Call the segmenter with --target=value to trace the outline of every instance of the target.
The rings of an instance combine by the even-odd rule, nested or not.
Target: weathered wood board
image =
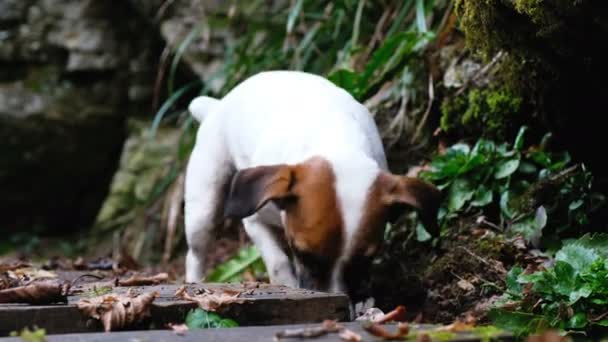
[[[260,284],[254,287],[237,284],[193,284],[187,286],[188,292],[192,294],[198,289],[204,288],[213,290],[226,289],[244,291],[240,297],[248,300],[242,304],[230,304],[223,307],[219,313],[224,317],[231,318],[244,326],[310,323],[320,322],[326,319],[337,319],[341,321],[351,320],[350,308],[348,298],[341,294],[332,294],[265,284]],[[88,293],[68,297],[68,304],[37,306],[21,304],[0,304],[0,336],[6,336],[12,331],[20,330],[25,327],[37,326],[45,329],[50,334],[103,331],[101,325],[98,321],[84,317],[75,306],[79,299]],[[129,288],[136,293],[157,291],[161,294],[154,302],[151,309],[151,318],[141,324],[136,329],[163,329],[167,323],[182,323],[189,310],[196,308],[198,304],[177,299],[174,294],[179,285],[160,285],[140,287],[115,287],[113,293],[126,293]]]
[[[178,341],[182,342],[197,341],[203,341],[210,342],[219,341],[243,342],[272,341],[277,332],[288,329],[318,326],[318,324],[313,325],[268,326],[246,327],[219,329],[191,330],[180,336],[169,330],[134,331],[124,332],[100,333],[73,334],[55,335],[47,336],[47,341],[52,342],[58,341],[75,342],[88,342],[123,341],[127,342],[140,341],[152,342],[157,341]],[[341,324],[361,336],[363,341],[380,341],[382,340],[365,332],[360,322],[349,322]],[[483,341],[484,337],[477,334],[467,333],[453,333],[451,339],[445,334],[441,340],[460,341]],[[341,341],[337,333],[333,333],[315,338],[306,339],[306,341],[327,342]],[[503,333],[502,335],[492,336],[491,340],[497,341],[510,341],[514,339],[509,335]],[[437,326],[425,325],[411,325],[413,331],[424,329],[432,329]],[[16,342],[21,340],[16,338],[0,339],[7,342]],[[304,339],[290,338],[279,341],[304,341]],[[387,329],[392,331],[396,328],[388,324]]]

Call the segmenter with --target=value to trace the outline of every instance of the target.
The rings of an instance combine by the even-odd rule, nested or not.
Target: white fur
[[[192,154],[187,173],[186,186],[186,228],[189,245],[204,249],[208,242],[196,242],[196,235],[208,238],[209,234],[200,231],[212,229],[208,212],[213,196],[217,195],[224,176],[232,170],[279,163],[295,164],[314,156],[321,156],[330,162],[336,176],[336,188],[346,230],[345,250],[334,272],[331,289],[335,291],[343,290],[342,281],[339,276],[343,261],[349,257],[351,242],[360,220],[367,192],[380,170],[386,170],[387,166],[385,155],[377,129],[367,109],[345,91],[322,77],[301,72],[289,71],[272,71],[258,74],[244,81],[219,101],[206,97],[199,97],[192,101],[190,109],[198,120],[205,119],[198,133],[196,146]],[[285,258],[278,247],[263,240],[261,230],[282,221],[276,208],[273,214],[256,214],[244,220],[247,231],[258,246],[270,271],[271,281],[292,283],[293,279],[283,275],[272,275],[276,269],[280,274]],[[192,251],[192,246],[187,263],[187,282],[200,280],[201,251]],[[192,272],[191,267],[200,269]]]

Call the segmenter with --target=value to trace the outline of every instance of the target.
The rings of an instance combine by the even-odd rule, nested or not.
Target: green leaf
[[[211,312],[198,308],[192,310],[187,314],[185,322],[189,329],[199,329],[218,328],[222,328],[239,327],[238,323],[233,320],[229,319],[225,319],[215,313]]]
[[[521,267],[515,266],[507,273],[506,277],[505,282],[507,286],[507,290],[513,294],[520,295],[521,291],[521,285],[518,281],[518,277],[523,273],[523,269]]]
[[[514,217],[514,214],[510,207],[510,196],[509,191],[506,191],[502,193],[500,200],[500,204],[501,212],[506,218],[510,219]]]
[[[293,32],[293,28],[301,10],[303,2],[303,0],[296,0],[296,1],[293,7],[289,13],[289,14],[286,26],[286,30],[289,35]]]
[[[473,200],[471,203],[472,206],[481,207],[485,206],[491,203],[493,199],[493,191],[484,185],[480,185],[477,189],[473,198]]]
[[[432,237],[426,230],[421,222],[418,222],[416,226],[416,237],[417,241],[421,242],[428,241]]]
[[[515,336],[520,336],[545,330],[549,325],[545,317],[538,315],[522,312],[509,311],[501,309],[491,309],[488,315],[493,322],[493,324],[500,328],[512,332]]]
[[[519,131],[516,137],[514,144],[514,148],[519,151],[523,148],[524,142],[524,135],[527,130],[527,128],[526,126],[522,126]]]
[[[529,162],[523,161],[521,161],[518,170],[519,172],[527,174],[533,174],[537,172],[538,171],[537,167],[533,164]]]
[[[241,249],[237,255],[226,262],[218,266],[206,277],[206,281],[211,282],[236,282],[241,280],[242,273],[249,268],[255,266],[256,263],[263,263],[259,252],[255,246],[250,246]]]
[[[528,215],[523,218],[512,224],[510,228],[511,232],[515,233],[520,234],[528,241],[536,241],[541,237],[543,228],[547,225],[547,212],[543,206],[539,206],[534,215]]]
[[[515,172],[518,169],[520,161],[518,157],[517,159],[512,159],[502,162],[499,164],[495,173],[494,176],[495,179],[500,179],[505,178],[509,176]]]
[[[608,319],[606,319],[596,322],[592,323],[595,325],[603,326],[604,327],[608,327]]]
[[[561,261],[565,262],[569,264],[578,272],[587,268],[595,261],[600,257],[596,250],[593,249],[576,242],[564,246],[561,250],[557,252],[555,257],[556,261]]]
[[[469,181],[465,179],[456,179],[452,184],[448,196],[448,211],[457,211],[461,209],[467,201],[469,201],[473,196],[475,192],[473,189],[471,189]]]
[[[588,320],[586,315],[587,314],[580,312],[571,317],[568,321],[566,327],[570,329],[579,329],[583,328],[588,325]]]

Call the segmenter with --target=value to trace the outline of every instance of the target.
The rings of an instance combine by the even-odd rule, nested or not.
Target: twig
[[[477,259],[481,262],[489,266],[493,266],[491,263],[479,256],[474,253],[467,248],[463,246],[458,246],[470,255]]]
[[[455,96],[458,96],[462,94],[470,85],[472,83],[477,80],[482,76],[483,76],[496,64],[502,59],[504,55],[504,51],[500,51],[494,56],[492,60],[478,71],[474,76],[467,80],[463,86],[455,93]]]
[[[431,74],[429,74],[429,81],[428,90],[429,98],[428,102],[427,107],[424,114],[417,127],[415,132],[410,141],[412,143],[414,143],[418,138],[421,133],[421,131],[427,120],[431,110],[434,100],[434,83],[433,78]]]

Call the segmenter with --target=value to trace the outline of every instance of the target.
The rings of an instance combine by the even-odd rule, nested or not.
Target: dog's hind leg
[[[192,152],[186,173],[185,192],[185,229],[188,248],[186,259],[186,282],[199,282],[205,274],[205,254],[212,245],[213,235],[214,230],[223,225],[223,207],[226,190],[234,173],[231,163],[226,159],[226,155],[221,148],[214,148],[213,144],[218,142],[199,132],[198,137],[205,141],[197,141],[197,145]]]

